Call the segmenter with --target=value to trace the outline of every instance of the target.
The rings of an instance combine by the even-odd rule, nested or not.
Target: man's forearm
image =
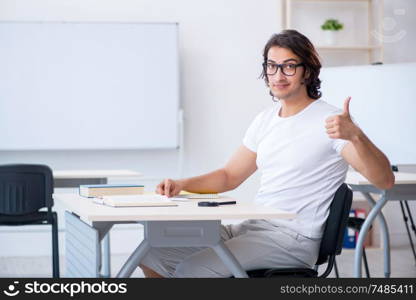
[[[183,185],[183,189],[186,191],[196,193],[219,193],[227,191],[231,189],[229,186],[228,181],[227,174],[224,169],[219,169],[212,172],[202,175],[194,177],[179,180]]]
[[[394,176],[391,170],[390,162],[387,158],[368,138],[362,131],[354,137],[351,141],[358,155],[363,163],[363,169],[361,173],[375,185],[380,188],[385,189],[391,188],[394,184]]]

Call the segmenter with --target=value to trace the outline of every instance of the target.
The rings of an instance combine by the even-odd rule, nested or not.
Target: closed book
[[[144,190],[144,185],[120,184],[98,184],[96,185],[81,185],[79,188],[79,195],[86,197],[100,197],[110,195],[138,195],[143,194]]]
[[[95,199],[94,202],[114,207],[135,207],[133,206],[141,207],[164,206],[177,206],[177,204],[165,196],[157,195],[123,195],[121,196],[118,195],[114,196],[104,196],[99,199]]]

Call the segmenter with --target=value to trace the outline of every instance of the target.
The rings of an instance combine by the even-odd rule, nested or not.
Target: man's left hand
[[[354,124],[351,118],[349,110],[349,105],[351,97],[345,98],[343,113],[341,114],[332,116],[326,119],[326,131],[329,137],[333,139],[342,139],[346,140],[351,141],[360,134],[361,131],[359,127]]]

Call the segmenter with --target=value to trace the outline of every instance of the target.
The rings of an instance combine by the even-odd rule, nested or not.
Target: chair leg
[[[57,214],[53,213],[52,234],[52,258],[53,274],[53,278],[58,278],[60,277],[59,272],[59,254],[58,233],[58,221]]]
[[[413,218],[412,213],[408,204],[408,201],[406,200],[404,200],[404,203],[407,210],[408,216],[410,220],[412,230],[416,237],[416,227]],[[414,250],[413,241],[410,237],[409,240],[412,246],[413,246],[412,249]],[[415,259],[416,262],[416,257],[415,252],[413,251]]]
[[[413,218],[412,213],[408,204],[408,202],[409,201],[405,200],[404,203],[407,209],[408,215],[411,223],[411,227],[416,237],[416,228]]]
[[[334,267],[336,278],[339,278],[339,274],[337,264],[336,259],[334,259]]]
[[[399,201],[403,217],[403,218],[405,225],[409,240],[410,245],[416,262],[416,252],[414,247],[413,242],[409,228],[408,222],[408,218],[405,211],[403,203],[404,202],[406,201]],[[413,223],[413,218],[411,218],[411,222]]]
[[[363,248],[363,257],[365,269],[367,278],[370,278],[368,263],[366,253],[365,248]]]

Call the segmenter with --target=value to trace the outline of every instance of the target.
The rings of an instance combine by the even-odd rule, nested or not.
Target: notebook
[[[164,196],[158,195],[117,195],[115,196],[105,196],[98,198],[94,198],[94,203],[102,204],[114,207],[143,207],[166,206],[177,206],[177,204]]]

